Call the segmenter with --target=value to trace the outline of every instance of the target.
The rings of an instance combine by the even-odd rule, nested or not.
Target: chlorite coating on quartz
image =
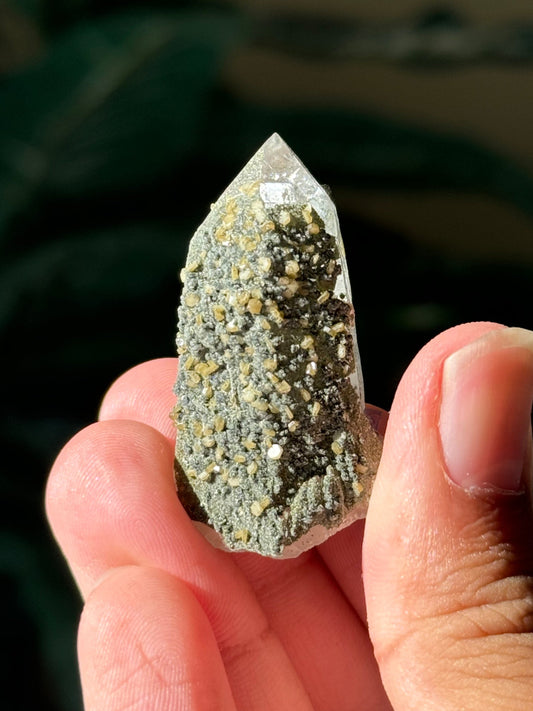
[[[191,519],[200,523],[211,540],[231,550],[247,550],[274,557],[293,556],[318,543],[343,526],[364,515],[382,445],[364,413],[363,383],[355,332],[351,292],[335,206],[328,195],[276,133],[261,148],[211,208],[211,212],[193,236],[182,278],[183,283],[177,341],[180,364],[175,390],[178,401],[173,415],[177,429],[176,476],[178,494]]]

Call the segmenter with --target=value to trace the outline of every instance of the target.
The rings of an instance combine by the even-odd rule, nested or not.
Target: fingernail
[[[497,489],[515,492],[523,489],[525,464],[531,435],[531,412],[533,396],[533,332],[518,327],[494,330],[449,356],[444,364],[439,428],[447,473],[451,480],[465,489]]]

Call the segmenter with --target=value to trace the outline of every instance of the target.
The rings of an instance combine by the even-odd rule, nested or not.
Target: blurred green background
[[[80,601],[45,524],[42,501],[47,472],[59,448],[76,431],[94,419],[104,389],[122,371],[144,359],[172,355],[180,270],[189,238],[215,198],[270,133],[277,130],[321,181],[329,185],[337,202],[350,265],[368,400],[388,408],[401,373],[420,347],[440,330],[467,320],[491,320],[533,328],[530,304],[533,264],[533,12],[530,2],[488,3],[484,0],[439,3],[409,0],[395,2],[282,0],[206,2],[106,0],[0,0],[0,335],[2,366],[0,436],[2,455],[0,474],[4,511],[0,536],[0,569],[3,597],[1,626],[6,654],[0,667],[3,709],[81,710],[74,644]]]

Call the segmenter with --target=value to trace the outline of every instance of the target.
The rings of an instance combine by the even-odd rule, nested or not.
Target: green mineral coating
[[[267,211],[252,184],[242,203],[234,198],[214,207],[210,218],[193,236],[183,277],[177,343],[181,363],[175,389],[178,400],[174,416],[178,432],[176,448],[176,479],[179,496],[191,519],[207,523],[221,535],[228,548],[276,556],[315,525],[337,526],[348,510],[368,497],[372,472],[363,454],[374,434],[364,416],[349,377],[355,367],[352,333],[354,317],[351,303],[333,292],[341,266],[335,238],[326,232],[323,223],[309,205],[290,205]]]

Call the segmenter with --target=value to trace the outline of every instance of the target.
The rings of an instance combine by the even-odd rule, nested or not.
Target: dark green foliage
[[[24,73],[8,78],[0,89],[0,188],[4,197],[0,214],[0,229],[14,212],[26,210],[38,194],[47,191],[66,195],[84,195],[148,184],[164,170],[191,155],[207,104],[221,53],[235,35],[236,21],[218,15],[134,14],[127,13],[76,27],[57,41],[40,64]]]
[[[60,446],[78,429],[94,419],[103,390],[123,370],[144,359],[173,354],[179,268],[183,265],[188,239],[214,199],[269,134],[277,130],[318,178],[333,188],[357,186],[483,194],[510,204],[532,219],[533,181],[525,170],[497,152],[458,135],[442,135],[384,117],[306,107],[288,109],[273,98],[268,106],[253,105],[231,92],[222,80],[224,63],[232,49],[251,41],[253,22],[215,3],[64,0],[12,2],[13,9],[34,24],[46,48],[42,58],[0,79],[0,337],[3,371],[0,387],[1,489],[5,506],[0,533],[0,571],[6,596],[2,629],[11,651],[2,684],[5,709],[80,710],[75,668],[75,624],[80,605],[44,523],[42,500],[47,471]],[[407,235],[394,234],[378,224],[340,214],[350,264],[367,392],[374,403],[389,407],[400,374],[420,346],[439,331],[462,320],[490,319],[527,327],[533,326],[529,308],[532,269],[522,266],[452,260],[416,247]]]

